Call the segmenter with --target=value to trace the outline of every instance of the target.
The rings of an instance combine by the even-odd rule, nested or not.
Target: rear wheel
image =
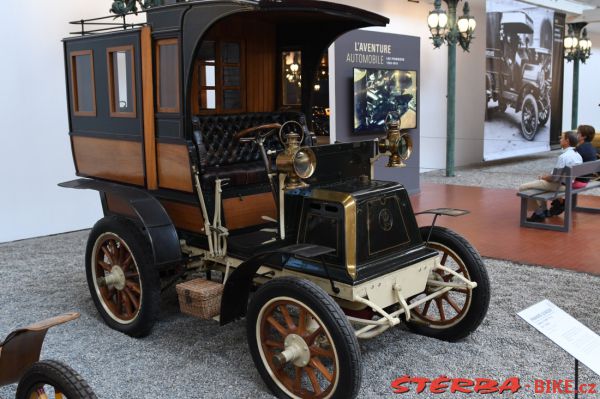
[[[488,276],[481,258],[479,254],[466,239],[449,229],[442,227],[420,227],[421,236],[425,242],[429,238],[428,246],[438,251],[440,264],[477,283],[477,287],[472,290],[456,288],[438,297],[425,302],[413,309],[412,315],[416,319],[407,323],[411,330],[420,334],[448,341],[455,341],[466,337],[478,327],[486,315],[490,298],[490,288]],[[431,271],[429,279],[437,281],[460,283],[460,280],[451,274],[440,270]],[[424,293],[410,299],[411,304],[440,289],[440,287],[432,284],[428,284]]]
[[[537,102],[535,98],[532,94],[527,94],[523,100],[521,112],[521,129],[523,136],[526,140],[532,141],[534,138],[537,131],[539,122],[538,107]]]
[[[261,286],[250,302],[247,317],[247,332],[250,351],[256,366],[266,384],[279,398],[353,398],[358,394],[361,378],[360,350],[354,331],[341,309],[328,294],[312,282],[295,278],[286,277],[273,280]]]
[[[148,334],[155,322],[159,311],[160,291],[159,275],[151,259],[151,250],[147,241],[142,232],[131,222],[122,218],[110,216],[102,219],[95,224],[89,236],[86,252],[86,273],[89,289],[97,309],[107,324],[112,328],[134,337],[140,337]]]
[[[52,398],[57,399],[61,398],[76,399],[96,399],[96,396],[85,380],[76,372],[71,368],[61,362],[50,360],[46,360],[34,363],[25,373],[18,384],[16,395],[16,399],[47,399]]]

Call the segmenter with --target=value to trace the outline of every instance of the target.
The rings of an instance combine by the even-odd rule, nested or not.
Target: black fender
[[[246,313],[248,298],[252,287],[252,283],[257,271],[265,261],[274,256],[284,256],[288,258],[292,256],[301,256],[305,258],[314,258],[335,251],[335,249],[323,246],[312,244],[293,244],[257,254],[240,264],[229,276],[225,284],[221,303],[220,318],[220,325],[224,325],[237,319],[244,316]],[[287,261],[282,264],[285,267]]]
[[[61,187],[77,189],[90,189],[98,191],[101,195],[106,193],[117,196],[127,202],[133,211],[132,216],[145,233],[151,247],[155,266],[162,268],[176,265],[182,261],[181,251],[178,234],[169,216],[159,201],[144,190],[121,184],[91,179],[82,178],[57,184]]]

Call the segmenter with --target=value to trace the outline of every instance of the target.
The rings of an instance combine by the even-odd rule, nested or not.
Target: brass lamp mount
[[[412,153],[413,143],[409,133],[400,131],[400,116],[398,112],[394,111],[387,114],[385,124],[387,136],[379,140],[378,149],[380,154],[389,156],[387,167],[404,167],[407,165],[404,162],[409,159]]]
[[[302,125],[295,121],[287,121],[280,127],[279,136],[281,142],[285,147],[284,151],[277,156],[276,162],[277,168],[280,173],[286,173],[284,185],[284,190],[306,187],[309,185],[302,180],[311,178],[316,169],[316,156],[310,147],[300,146],[304,138],[304,133]],[[296,124],[300,129],[300,134],[292,130],[285,135],[284,128],[290,124]]]

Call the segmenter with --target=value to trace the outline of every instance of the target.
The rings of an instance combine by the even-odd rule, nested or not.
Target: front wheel
[[[310,281],[289,277],[274,279],[260,287],[249,304],[247,316],[247,334],[250,351],[254,362],[264,381],[278,398],[353,398],[357,396],[361,380],[361,363],[359,345],[353,329],[342,310],[327,293]]]
[[[18,384],[16,395],[16,399],[46,399],[50,398],[87,399],[96,399],[97,397],[84,379],[70,367],[60,362],[52,360],[47,360],[34,363],[25,373]]]
[[[487,272],[480,255],[465,238],[449,229],[437,226],[431,227],[420,227],[421,238],[425,241],[429,238],[428,246],[438,251],[440,264],[477,283],[477,287],[472,290],[460,288],[455,288],[440,296],[425,302],[413,309],[412,315],[416,319],[407,323],[408,327],[413,331],[420,334],[447,341],[457,341],[467,336],[481,324],[487,312],[490,299],[490,286]],[[451,274],[440,270],[433,270],[430,275],[429,280],[444,282],[461,283],[458,279]],[[415,297],[411,298],[410,303],[415,302],[440,289],[438,285],[427,285],[425,292]]]
[[[537,102],[535,98],[532,94],[527,94],[524,98],[522,103],[521,126],[521,131],[525,139],[529,141],[533,140],[537,131],[539,123],[538,107]]]

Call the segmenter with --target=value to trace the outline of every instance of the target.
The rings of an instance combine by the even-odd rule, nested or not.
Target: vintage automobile
[[[98,27],[103,20],[81,21],[77,36],[64,39],[71,146],[78,180],[59,184],[64,187],[98,190],[105,216],[91,230],[86,250],[85,267],[90,293],[101,316],[110,327],[137,338],[148,334],[157,318],[161,292],[176,282],[202,276],[206,290],[223,289],[215,317],[224,325],[245,316],[250,353],[264,382],[279,397],[351,398],[357,396],[361,381],[361,357],[357,338],[371,338],[404,321],[416,333],[451,341],[466,337],[480,325],[487,311],[490,295],[488,277],[480,255],[463,237],[441,226],[419,227],[406,190],[400,183],[375,180],[373,163],[379,156],[389,156],[389,167],[401,166],[411,151],[410,136],[398,129],[398,115],[388,115],[388,136],[374,140],[316,146],[304,115],[310,115],[313,81],[323,51],[342,33],[366,26],[385,26],[388,18],[341,4],[307,0],[287,1],[207,0],[177,3],[147,9],[145,23]],[[289,51],[301,52],[301,106],[295,111],[281,111],[282,62]],[[464,214],[454,209],[428,210],[434,216]],[[194,301],[191,294],[181,304]]]
[[[520,11],[513,12],[488,12],[488,46],[486,52],[486,99],[488,103],[493,100],[498,102],[498,110],[503,113],[508,106],[514,108],[515,112],[521,112],[521,133],[526,140],[533,140],[539,128],[547,123],[550,115],[550,98],[551,82],[549,50],[544,48],[529,48],[529,35],[533,34],[533,21],[528,15]],[[490,30],[496,30],[490,34]]]
[[[8,334],[5,340],[0,343],[0,386],[6,385],[18,382],[16,393],[16,399],[46,399],[50,398],[59,399],[96,399],[96,396],[85,380],[74,370],[62,362],[55,360],[39,360],[44,339],[48,330],[53,327],[78,318],[80,313],[72,312],[49,318],[15,330]]]

